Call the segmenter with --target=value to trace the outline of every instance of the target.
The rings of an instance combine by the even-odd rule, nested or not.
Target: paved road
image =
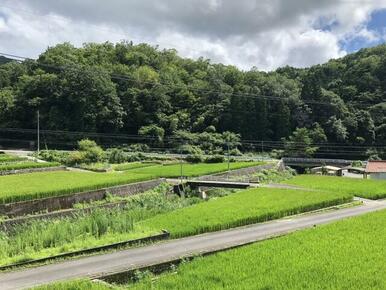
[[[4,290],[11,289],[20,289],[48,283],[56,281],[84,277],[97,277],[105,273],[112,273],[176,259],[180,257],[203,253],[249,243],[266,239],[271,237],[285,234],[316,225],[324,224],[350,217],[360,215],[379,210],[386,209],[386,201],[365,201],[364,205],[355,207],[294,217],[223,231],[174,240],[139,248],[130,249],[107,254],[67,261],[56,264],[49,265],[7,273],[0,274],[0,289]]]

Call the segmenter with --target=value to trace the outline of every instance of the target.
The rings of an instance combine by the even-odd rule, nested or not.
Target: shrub
[[[204,154],[203,150],[201,150],[198,146],[192,145],[181,145],[179,149],[180,153],[184,154],[195,155],[202,155]]]
[[[190,162],[191,163],[202,163],[204,159],[204,156],[199,154],[190,154],[186,157],[186,161]]]
[[[109,158],[108,158],[110,163],[116,164],[123,163],[127,161],[127,155],[124,151],[120,149],[114,148],[109,153]]]
[[[212,155],[214,156],[207,157],[205,161],[207,163],[221,163],[225,161],[225,160],[224,156],[220,155]]]

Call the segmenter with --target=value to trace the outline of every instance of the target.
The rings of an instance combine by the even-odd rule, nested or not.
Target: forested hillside
[[[40,110],[41,127],[47,130],[57,130],[108,133],[137,134],[149,133],[160,137],[192,133],[232,131],[241,135],[242,140],[263,140],[271,145],[267,149],[280,149],[280,143],[269,142],[288,138],[296,128],[308,128],[304,131],[315,144],[332,144],[358,146],[367,150],[371,147],[380,149],[386,142],[386,45],[362,50],[357,53],[307,69],[281,68],[274,72],[266,73],[258,70],[242,71],[233,66],[212,63],[205,59],[195,60],[180,58],[175,50],[162,50],[143,44],[137,45],[127,42],[115,44],[86,44],[80,49],[66,43],[47,49],[37,61],[11,62],[0,65],[0,128],[36,128],[36,110]]]

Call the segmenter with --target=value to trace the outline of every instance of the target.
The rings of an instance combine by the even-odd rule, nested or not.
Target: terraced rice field
[[[153,178],[149,175],[133,174],[96,173],[82,172],[59,171],[57,172],[44,172],[24,174],[18,175],[0,176],[0,203],[8,203],[36,199],[54,196],[66,195],[79,192],[98,189],[106,187],[137,182]]]
[[[247,190],[221,198],[174,211],[172,212],[156,216],[143,222],[144,227],[159,229],[166,229],[171,232],[172,237],[180,237],[221,230],[244,225],[272,220],[286,216],[348,202],[352,200],[352,195],[347,193],[337,192],[323,192],[290,190],[261,188]]]
[[[163,275],[154,280],[148,278],[138,284],[131,285],[130,289],[294,289],[386,289],[386,247],[385,243],[386,231],[385,223],[386,219],[386,211],[381,211],[323,226],[294,233],[284,237],[273,239],[206,257],[197,259],[192,262],[183,264],[177,269],[177,273]]]
[[[386,198],[386,181],[366,179],[359,179],[328,176],[306,175],[300,175],[291,179],[283,181],[282,183],[313,189],[327,191],[347,193],[357,196],[370,199],[379,199]]]
[[[228,163],[207,163],[193,164],[183,163],[182,174],[183,176],[192,177],[223,172],[228,170]],[[167,165],[159,165],[155,166],[138,168],[130,170],[129,172],[141,174],[149,174],[153,176],[172,178],[179,177],[181,173],[181,164],[169,164]],[[230,169],[233,170],[248,167],[262,165],[267,164],[264,162],[235,162],[230,164]]]
[[[154,179],[161,177],[178,177],[180,173],[180,165],[159,165],[129,170],[122,173],[101,173],[79,172],[69,172],[65,171],[55,172],[46,172],[6,176],[0,176],[0,203],[7,203],[64,195],[107,187]],[[207,174],[215,173],[227,170],[227,163],[222,163],[218,164],[183,164],[184,176],[197,176]],[[254,162],[238,162],[232,164],[231,168],[234,169],[257,165],[260,163]]]

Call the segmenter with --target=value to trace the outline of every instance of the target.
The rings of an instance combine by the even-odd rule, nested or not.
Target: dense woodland
[[[46,130],[54,130],[142,135],[157,137],[158,146],[164,139],[176,136],[191,139],[195,136],[201,136],[196,142],[203,142],[216,132],[221,133],[228,131],[240,134],[243,146],[247,149],[251,142],[263,150],[284,149],[283,137],[294,142],[293,151],[300,149],[295,145],[305,142],[316,146],[314,151],[326,157],[336,157],[337,152],[345,152],[346,156],[380,154],[386,141],[386,45],[365,49],[337,60],[305,69],[286,67],[267,73],[255,68],[249,71],[242,71],[235,67],[212,63],[206,59],[193,60],[179,57],[175,50],[163,50],[144,44],[135,45],[131,42],[86,44],[80,49],[67,43],[48,48],[36,61],[10,62],[4,58],[0,58],[0,128],[36,128],[36,111],[40,111],[40,125]]]

